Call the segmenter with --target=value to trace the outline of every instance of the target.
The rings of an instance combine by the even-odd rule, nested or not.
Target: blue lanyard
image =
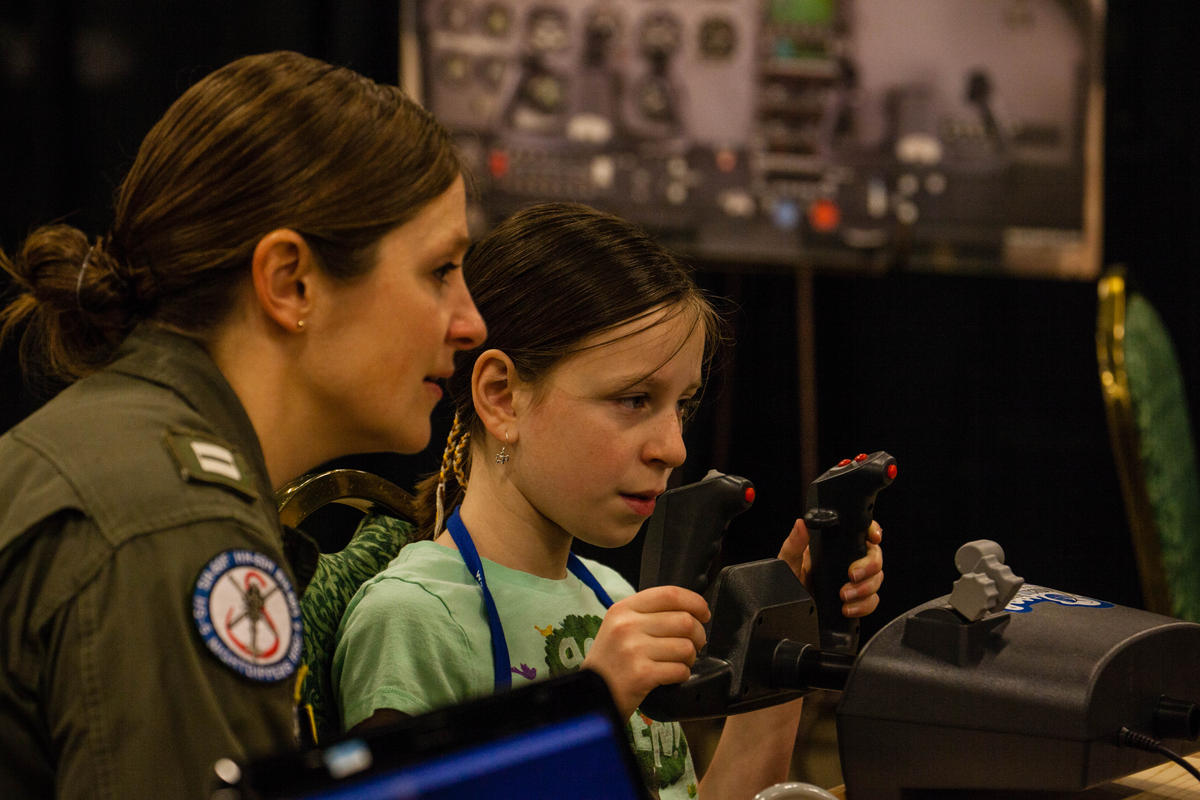
[[[491,635],[495,685],[495,690],[508,689],[511,685],[511,665],[506,639],[495,602],[486,582],[481,560],[470,536],[456,508],[447,521],[446,526],[467,568],[481,588],[484,606]],[[568,559],[568,569],[595,593],[598,600],[608,609],[614,602],[594,576],[574,553],[570,553]]]

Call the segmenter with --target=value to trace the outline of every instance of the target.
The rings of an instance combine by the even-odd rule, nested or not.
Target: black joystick
[[[871,523],[877,493],[891,484],[898,472],[895,458],[882,450],[842,461],[810,483],[805,521],[810,537],[812,595],[817,604],[821,650],[848,653],[856,653],[858,641],[858,620],[843,617],[839,590],[848,579],[848,565],[867,554],[867,531]]]
[[[708,587],[710,571],[719,553],[724,534],[731,520],[752,506],[755,496],[754,484],[746,478],[710,470],[702,480],[664,492],[657,500],[655,510],[648,521],[643,546],[639,590],[662,585],[677,585],[703,594]],[[693,666],[692,675],[682,684],[661,686],[652,691],[642,703],[642,709],[659,719],[691,718],[696,709],[705,709],[698,716],[715,716],[711,710],[727,706],[733,671],[727,662],[702,655]]]
[[[703,480],[667,491],[658,497],[654,512],[647,523],[639,583],[641,589],[663,585],[676,585],[701,593],[707,589],[710,568],[719,552],[724,533],[733,517],[747,510],[754,501],[755,491],[752,482],[745,478],[710,470]]]

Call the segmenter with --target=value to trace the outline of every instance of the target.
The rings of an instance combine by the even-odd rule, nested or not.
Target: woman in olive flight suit
[[[20,334],[24,361],[75,382],[0,439],[0,797],[204,797],[217,758],[242,759],[287,746],[295,739],[292,699],[302,639],[297,600],[316,556],[309,545],[280,529],[272,489],[331,458],[360,451],[419,451],[430,438],[430,415],[456,350],[477,346],[486,333],[458,269],[467,244],[462,167],[443,128],[397,89],[290,52],[240,58],[185,91],[149,133],[118,192],[113,229],[95,240],[64,224],[39,228],[1,265],[14,281],[19,294],[0,313],[0,337]]]

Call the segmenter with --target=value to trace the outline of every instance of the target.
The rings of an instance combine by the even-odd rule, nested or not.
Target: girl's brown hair
[[[469,448],[463,447],[460,436],[483,433],[474,411],[470,382],[474,362],[482,350],[496,348],[510,356],[521,379],[535,382],[561,359],[579,350],[583,339],[649,315],[662,307],[693,314],[706,333],[705,369],[728,340],[726,323],[692,278],[691,270],[634,224],[582,204],[547,203],[525,208],[501,223],[469,250],[462,269],[475,303],[488,326],[488,338],[482,346],[455,354],[455,372],[447,383],[447,394],[456,415],[456,428],[448,439],[442,470],[420,483],[416,505],[417,539],[434,534],[437,484],[445,479],[444,509],[447,513],[461,501],[469,468]]]
[[[447,131],[397,87],[375,83],[357,73],[288,51],[241,58],[204,77],[175,101],[143,140],[131,169],[117,191],[112,232],[91,240],[70,225],[52,225],[35,230],[11,260],[0,253],[0,265],[14,280],[19,294],[0,312],[0,341],[23,325],[21,356],[26,367],[35,358],[49,374],[70,379],[92,372],[110,361],[117,345],[139,320],[152,320],[204,339],[230,312],[236,287],[246,278],[255,243],[274,228],[291,228],[304,235],[327,273],[348,281],[372,269],[377,241],[450,187],[463,170]]]

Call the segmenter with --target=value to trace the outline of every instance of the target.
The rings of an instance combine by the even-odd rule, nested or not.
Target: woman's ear
[[[291,229],[277,229],[267,234],[256,244],[252,257],[252,277],[255,299],[266,316],[288,332],[301,332],[312,309],[310,283],[316,267],[313,254],[303,236]]]
[[[498,440],[506,440],[511,444],[517,441],[517,420],[519,403],[514,403],[514,395],[520,384],[513,362],[502,350],[489,349],[477,356],[472,373],[472,398],[477,416],[491,435]]]

